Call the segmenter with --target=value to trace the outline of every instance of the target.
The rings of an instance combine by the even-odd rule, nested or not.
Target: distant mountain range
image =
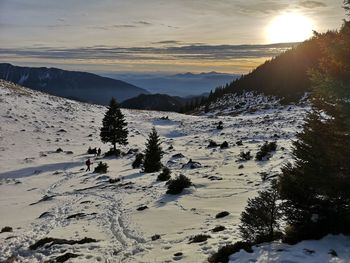
[[[63,69],[39,67],[41,68],[12,66],[13,65],[7,63],[0,63],[0,79],[2,79],[13,82],[32,89],[41,91],[58,96],[92,103],[103,104],[103,105],[107,104],[113,96],[120,102],[139,95],[142,94],[146,94],[150,93],[146,90],[120,80],[100,76],[90,73],[85,72],[67,71]]]
[[[149,74],[109,74],[107,73],[103,75],[113,78],[120,79],[129,83],[131,83],[139,87],[146,89],[152,93],[158,93],[176,96],[184,97],[198,95],[209,92],[219,86],[221,86],[231,82],[241,76],[240,75],[220,73],[216,72],[202,73],[196,74],[188,72],[187,73],[171,75]]]

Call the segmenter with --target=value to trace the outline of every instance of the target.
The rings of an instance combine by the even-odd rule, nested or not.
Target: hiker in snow
[[[101,154],[101,149],[99,147],[97,151],[97,156],[100,156]]]
[[[90,166],[92,163],[90,159],[88,159],[85,164],[86,164],[87,168],[86,171],[90,171]]]

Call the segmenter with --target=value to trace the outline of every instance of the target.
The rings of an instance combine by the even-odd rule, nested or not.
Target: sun
[[[267,38],[270,43],[279,43],[300,42],[312,37],[314,24],[312,20],[304,15],[293,12],[294,13],[286,13],[276,17],[271,21],[267,28],[266,33]]]

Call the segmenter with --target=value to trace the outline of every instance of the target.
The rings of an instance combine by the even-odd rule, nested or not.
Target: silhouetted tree
[[[124,116],[121,111],[119,105],[114,98],[112,98],[109,105],[107,112],[106,112],[102,122],[102,127],[100,130],[100,136],[103,143],[111,143],[115,152],[116,152],[116,144],[125,145],[128,143],[127,137],[128,137],[127,123],[126,122]]]
[[[152,131],[149,135],[148,142],[147,140],[143,166],[144,168],[144,172],[149,173],[155,172],[159,171],[162,167],[161,160],[163,153],[161,146],[160,147],[161,142],[160,142],[158,134],[155,128],[153,126]]]

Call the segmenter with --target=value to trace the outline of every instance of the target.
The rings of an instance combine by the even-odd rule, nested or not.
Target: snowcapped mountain
[[[122,81],[104,77],[85,72],[68,71],[55,68],[47,68],[43,67],[39,68],[27,67],[20,67],[5,63],[0,63],[0,79],[7,80],[32,89],[49,93],[57,96],[74,99],[82,101],[106,105],[113,96],[120,102],[133,97],[143,94],[148,94],[149,92],[128,83]]]
[[[99,130],[106,107],[78,102],[41,93],[0,80],[0,209],[1,213],[0,220],[0,262],[63,262],[71,257],[71,262],[175,262],[203,262],[222,245],[239,240],[238,231],[239,217],[245,206],[248,198],[255,196],[258,190],[265,188],[271,178],[280,172],[280,167],[290,159],[291,140],[299,129],[306,110],[303,106],[283,106],[273,101],[268,109],[260,108],[253,112],[242,112],[236,116],[217,116],[218,108],[209,114],[200,116],[191,116],[168,112],[124,110],[129,130],[129,145],[121,148],[124,153],[120,158],[105,158],[87,154],[88,147],[101,147],[103,153],[110,147],[100,142]],[[174,196],[166,195],[166,183],[156,181],[157,173],[145,174],[131,167],[136,153],[144,150],[147,136],[153,126],[159,131],[164,152],[162,162],[172,170],[172,177],[183,174],[190,178],[194,185],[182,194]],[[254,160],[242,161],[239,157],[241,151],[251,151],[253,156],[265,141],[276,141],[278,148],[268,161],[258,162]],[[267,254],[272,251],[277,260],[280,254],[282,259],[290,248],[278,246],[256,248],[256,262],[269,262],[258,251]],[[106,162],[110,168],[105,175],[85,171],[85,161],[91,157],[94,168],[99,161]],[[192,236],[203,234],[210,236],[206,241],[198,243],[189,242]],[[212,139],[220,145],[225,140],[229,147],[207,147]],[[245,255],[241,253],[231,257],[232,262],[239,262]],[[314,258],[312,254],[303,256],[303,262],[316,262],[306,260]],[[222,218],[216,218],[217,214],[226,210],[229,214]],[[344,247],[349,247],[350,241],[339,238]],[[192,170],[188,164],[189,159],[198,164]],[[222,131],[216,128],[219,121],[224,122]],[[296,247],[293,251],[303,250],[302,246]],[[214,227],[222,231],[213,231]]]

